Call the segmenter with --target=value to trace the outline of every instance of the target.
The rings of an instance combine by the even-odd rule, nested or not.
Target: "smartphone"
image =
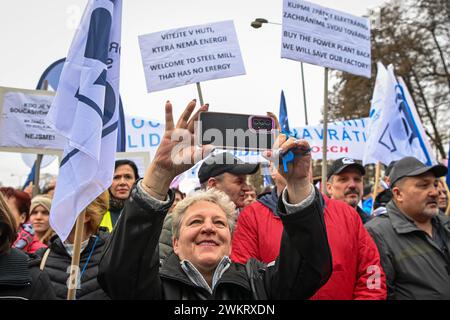
[[[255,151],[270,150],[275,140],[277,133],[274,120],[268,116],[241,114],[214,112],[201,112],[195,130],[196,141],[199,146],[207,144],[211,144],[220,149]]]

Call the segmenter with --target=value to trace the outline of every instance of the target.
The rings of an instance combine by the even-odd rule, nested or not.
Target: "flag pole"
[[[302,85],[303,97],[304,109],[305,121],[305,125],[308,126],[307,106],[306,99],[306,95],[305,84],[304,75],[303,62],[301,62],[301,71]]]
[[[446,190],[447,196],[447,207],[445,213],[446,216],[449,216],[450,214],[450,206],[449,201],[450,197],[450,193],[448,185],[447,185],[445,177],[442,177],[440,178]]]
[[[200,103],[200,106],[203,106],[204,105],[202,92],[200,84],[200,82],[197,82],[196,85],[197,85],[197,89]]]
[[[377,191],[380,183],[381,169],[381,163],[379,160],[376,164],[375,171],[375,180],[373,193],[372,212],[374,206],[376,195],[377,197]]]
[[[33,182],[32,193],[32,197],[34,197],[39,194],[39,187],[40,173],[41,165],[43,158],[43,154],[37,154],[37,157],[35,161],[35,172]],[[44,80],[41,90],[48,90],[48,80]]]
[[[76,291],[78,284],[78,278],[81,283],[80,267],[79,269],[80,257],[81,245],[84,228],[85,212],[87,210],[83,210],[76,220],[75,233],[73,252],[70,268],[70,274],[69,278],[68,287],[67,300],[76,300]]]
[[[323,193],[325,193],[326,189],[327,175],[327,137],[328,125],[327,127],[328,121],[328,69],[326,66],[325,70],[324,79],[324,104],[323,127],[323,134],[322,157],[322,183],[321,188]]]

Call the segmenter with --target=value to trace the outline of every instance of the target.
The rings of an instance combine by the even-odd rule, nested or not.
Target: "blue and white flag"
[[[392,65],[389,65],[387,69],[378,61],[378,71],[371,105],[369,126],[367,131],[369,134],[367,142],[365,146],[363,161],[363,165],[379,162],[388,165],[391,161],[398,160],[406,156],[413,156],[429,166],[435,161],[425,137],[423,127],[411,99],[407,99],[408,93],[406,87],[398,82],[394,74]]]
[[[447,186],[450,188],[450,141],[449,143],[449,150],[447,160],[447,168],[449,169],[448,172],[446,179]]]
[[[286,134],[290,134],[290,131],[288,119],[287,108],[284,93],[282,89],[281,94],[280,100],[279,115],[279,119],[281,130],[281,132]]]
[[[57,132],[66,137],[67,141],[60,166],[59,175],[50,215],[50,225],[63,241],[68,237],[78,216],[91,202],[111,185],[114,169],[119,111],[119,84],[122,0],[89,0],[73,41],[63,68],[57,92],[47,117],[48,122]]]

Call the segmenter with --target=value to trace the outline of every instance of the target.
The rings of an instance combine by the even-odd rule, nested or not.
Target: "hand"
[[[191,115],[195,108],[196,100],[192,100],[187,106],[180,118],[175,127],[174,124],[172,110],[172,105],[168,100],[165,106],[165,131],[160,144],[155,154],[153,161],[147,170],[143,180],[143,187],[154,197],[161,200],[165,199],[171,182],[176,176],[187,170],[210,153],[213,148],[210,144],[200,147],[194,146],[194,123],[198,118],[199,112],[208,110],[208,105],[202,106],[190,120]]]
[[[311,158],[310,147],[307,141],[288,137],[284,134],[280,134],[275,142],[273,149],[265,153],[265,156],[269,158],[276,166],[280,175],[286,179],[290,203],[298,203],[305,199],[311,192],[310,175]],[[281,161],[280,156],[287,153],[288,151],[292,151],[295,157],[293,161],[288,163],[288,173],[284,172],[283,167],[279,165]]]
[[[279,131],[277,132],[281,132],[281,126],[277,117],[275,114],[271,112],[267,112],[267,116],[271,117],[274,120],[275,124],[275,129]]]

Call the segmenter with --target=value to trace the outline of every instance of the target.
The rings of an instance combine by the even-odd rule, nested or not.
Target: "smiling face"
[[[400,210],[415,220],[422,222],[430,219],[439,213],[438,200],[438,179],[431,173],[426,173],[426,174],[414,177],[408,177],[404,178],[395,184],[395,185],[392,189],[394,200]]]
[[[181,260],[188,260],[203,274],[211,274],[225,255],[230,255],[231,251],[231,233],[229,224],[225,212],[216,204],[212,202],[203,200],[194,203],[187,208],[181,221],[180,226],[178,240],[175,236],[173,243],[174,251]]]

